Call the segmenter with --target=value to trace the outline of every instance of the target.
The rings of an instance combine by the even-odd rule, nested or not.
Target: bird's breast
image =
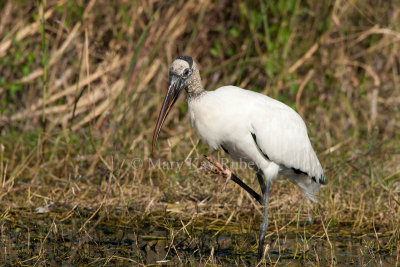
[[[209,96],[203,96],[198,99],[189,101],[189,108],[190,118],[192,125],[199,134],[201,138],[209,144],[213,149],[217,149],[223,146],[227,153],[236,161],[253,162],[260,166],[265,160],[260,153],[255,145],[251,135],[251,120],[244,111],[245,107],[242,105],[241,109],[227,98],[219,98],[212,94]]]
[[[217,149],[222,144],[227,143],[236,144],[242,140],[244,140],[246,135],[251,137],[249,129],[250,125],[250,121],[246,116],[246,111],[239,107],[239,105],[227,94],[222,94],[215,91],[210,91],[194,99],[189,100],[188,102],[191,124],[197,131],[203,140],[207,142],[212,148]]]
[[[203,96],[198,99],[192,100],[189,103],[189,108],[190,120],[192,125],[196,130],[199,134],[202,140],[206,141],[212,148],[217,149],[220,143],[224,130],[220,125],[221,119],[220,115],[213,105],[209,104],[209,100],[208,102]]]

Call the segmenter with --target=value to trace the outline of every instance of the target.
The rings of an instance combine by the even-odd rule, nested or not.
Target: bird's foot
[[[209,156],[205,156],[205,159],[211,164],[203,164],[204,169],[214,174],[220,175],[227,179],[226,180],[224,185],[222,188],[222,193],[225,189],[227,184],[231,178],[232,176],[232,172],[223,165]],[[216,168],[210,167],[210,166],[210,165],[215,167]]]

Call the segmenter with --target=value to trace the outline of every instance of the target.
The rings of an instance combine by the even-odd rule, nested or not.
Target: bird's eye
[[[183,74],[184,76],[188,76],[190,72],[190,70],[188,68],[184,70]]]

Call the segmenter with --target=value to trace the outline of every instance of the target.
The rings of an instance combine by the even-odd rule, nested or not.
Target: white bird
[[[222,148],[227,153],[236,161],[243,161],[253,165],[262,191],[262,197],[236,176],[216,162],[211,162],[219,168],[221,174],[237,183],[255,198],[260,204],[264,205],[264,218],[260,228],[260,232],[258,252],[258,260],[262,260],[264,241],[268,226],[268,210],[270,186],[271,181],[281,174],[297,186],[310,200],[315,201],[320,184],[325,184],[323,170],[310,142],[305,124],[301,117],[291,108],[281,102],[259,93],[233,86],[224,86],[212,91],[204,90],[197,65],[190,56],[180,56],[171,64],[169,75],[169,87],[163,102],[154,132],[152,146],[153,152],[161,128],[170,110],[176,101],[180,93],[185,89],[189,110],[191,123],[203,139],[214,149]]]

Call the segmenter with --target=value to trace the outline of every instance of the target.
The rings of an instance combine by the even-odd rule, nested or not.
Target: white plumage
[[[279,172],[299,187],[311,200],[315,201],[315,196],[318,192],[319,182],[324,183],[323,170],[309,140],[306,127],[302,119],[294,110],[283,103],[261,94],[233,86],[225,86],[213,91],[206,91],[197,97],[188,100],[191,123],[201,136],[212,148],[217,149],[222,146],[226,149],[231,157],[237,161],[241,160],[248,163],[253,162],[262,170],[267,180],[275,179]],[[297,174],[293,169],[299,170]],[[256,136],[256,142],[252,135]]]
[[[202,138],[214,149],[221,147],[235,160],[254,164],[262,195],[256,192],[233,173],[225,169],[218,163],[213,163],[223,175],[231,179],[245,190],[261,204],[264,205],[264,218],[260,228],[258,255],[260,261],[263,256],[263,246],[268,226],[268,207],[271,181],[281,174],[297,185],[308,198],[315,201],[320,185],[325,183],[322,168],[309,140],[306,127],[301,117],[292,109],[283,103],[261,94],[233,86],[225,86],[213,91],[205,91],[202,85],[199,71],[196,64],[191,57],[183,56],[178,58],[172,63],[169,76],[169,87],[163,102],[154,132],[152,146],[153,152],[160,131],[167,115],[182,91],[186,90],[191,122]]]

